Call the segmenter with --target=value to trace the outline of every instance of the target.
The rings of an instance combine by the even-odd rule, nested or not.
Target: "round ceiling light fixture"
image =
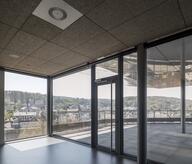
[[[48,12],[49,12],[49,14],[53,19],[60,20],[60,21],[66,19],[67,15],[67,13],[62,9],[58,7],[53,7],[51,8],[50,8]]]

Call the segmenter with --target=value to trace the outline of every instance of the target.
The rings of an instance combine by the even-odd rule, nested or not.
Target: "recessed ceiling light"
[[[21,56],[13,54],[12,54],[8,55],[13,58],[19,58]]]
[[[62,9],[57,7],[53,7],[49,9],[49,15],[54,19],[59,20],[63,20],[67,17],[67,13]]]
[[[63,0],[42,0],[35,10],[33,11],[33,15],[34,15],[62,29],[64,29],[66,28],[81,17],[82,17],[83,14],[79,12],[79,11],[75,9]]]

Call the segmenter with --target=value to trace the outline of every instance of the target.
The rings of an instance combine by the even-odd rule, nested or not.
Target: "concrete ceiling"
[[[85,15],[64,30],[62,30],[53,25],[48,23],[41,19],[32,15],[33,12],[40,2],[40,0],[0,0],[0,66],[4,67],[42,75],[52,75],[57,73],[95,60],[100,57],[106,56],[123,50],[142,42],[151,40],[192,26],[192,0],[105,0],[64,0],[69,4]],[[17,58],[9,56],[18,56]]]

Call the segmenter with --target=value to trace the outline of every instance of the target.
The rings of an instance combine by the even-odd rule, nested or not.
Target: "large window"
[[[183,39],[183,49],[185,60],[185,77],[186,83],[185,81],[186,87],[185,85],[186,95],[186,101],[185,106],[186,112],[186,133],[191,134],[192,134],[192,38],[191,36],[189,37],[185,37],[187,38]]]
[[[149,49],[147,53],[148,54],[147,75],[147,110],[148,122],[147,126],[148,130],[148,138],[147,142],[148,148],[148,159],[164,163],[175,163],[176,160],[179,164],[184,161],[191,162],[190,155],[192,153],[190,144],[192,140],[191,141],[191,136],[187,135],[182,127],[186,127],[187,133],[191,133],[192,131],[191,122],[192,112],[192,103],[191,74],[192,44],[192,40],[191,36],[186,38],[180,39],[157,46]],[[186,92],[185,109],[182,103],[182,96],[181,91],[182,89],[181,84],[182,86],[181,80],[184,80],[182,75],[185,75],[186,83]],[[185,72],[182,71],[182,62],[185,67]],[[183,110],[185,110],[185,115],[181,115]],[[183,125],[181,121],[185,117]],[[185,59],[184,64],[181,59]]]
[[[136,156],[137,154],[137,57],[136,53],[125,56],[124,57],[124,74],[123,78],[124,86],[124,113],[123,111],[124,117],[124,153],[129,154]]]
[[[185,69],[186,69],[185,75],[186,81],[186,106],[185,104],[186,108],[186,133],[192,134],[192,63],[190,60],[188,64],[186,63]]]
[[[89,143],[91,142],[91,77],[90,73],[91,73],[90,69],[89,69],[82,71],[61,77],[61,78],[54,79],[53,84],[53,96],[54,94],[53,101],[53,133],[70,139],[77,140],[82,142]]]
[[[4,119],[5,141],[9,141],[14,140],[26,138],[44,135],[48,134],[47,133],[47,98],[46,94],[47,90],[47,83],[46,79],[43,79],[30,76],[22,75],[14,73],[5,72],[5,112]]]

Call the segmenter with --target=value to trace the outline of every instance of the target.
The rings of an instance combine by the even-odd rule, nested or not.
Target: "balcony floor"
[[[148,129],[147,127],[148,135],[147,139],[148,141],[148,155],[148,159],[168,164],[191,164],[192,160],[192,133],[192,124],[187,124],[186,128],[187,134],[182,134],[181,131],[180,124],[172,123],[159,123],[153,124],[155,123],[151,124],[148,124]],[[131,127],[127,128],[124,129],[124,149],[125,153],[133,155],[137,155],[137,129],[136,125]],[[99,143],[102,145],[106,145],[104,146],[110,145],[110,134],[111,133],[108,132],[101,134],[99,136]],[[78,139],[85,142],[91,139],[88,137],[86,138]]]

